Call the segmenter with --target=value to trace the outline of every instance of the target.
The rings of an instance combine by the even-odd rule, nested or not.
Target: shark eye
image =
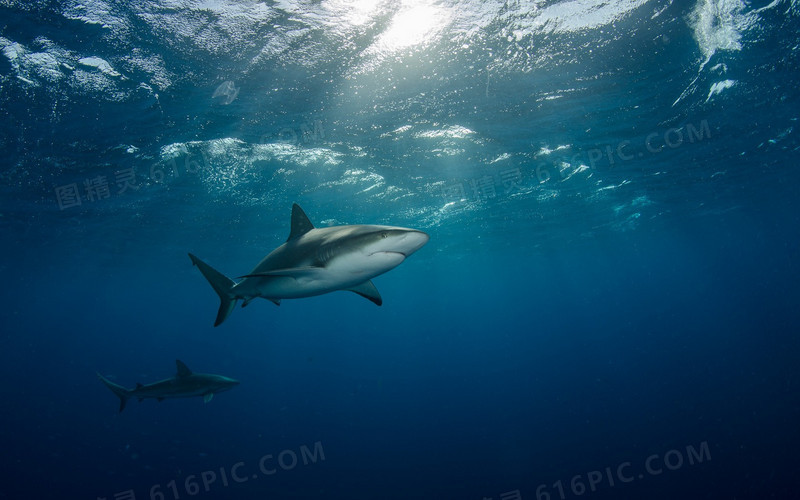
[[[384,240],[385,239],[388,237],[388,233],[387,232],[383,232],[382,234],[381,232],[381,236]]]

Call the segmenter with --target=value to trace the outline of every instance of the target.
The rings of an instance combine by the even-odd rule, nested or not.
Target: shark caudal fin
[[[233,294],[232,290],[236,283],[190,253],[188,253],[192,263],[198,267],[203,275],[208,281],[217,293],[220,299],[220,305],[214,326],[219,326],[228,317],[235,307],[237,300]]]
[[[98,378],[116,395],[120,398],[120,403],[119,412],[123,411],[129,398],[131,397],[131,392],[127,389],[112,382],[101,375],[102,374],[97,373]]]

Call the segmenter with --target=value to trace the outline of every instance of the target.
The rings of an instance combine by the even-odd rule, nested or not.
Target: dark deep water
[[[800,498],[800,448],[798,167],[800,3],[793,1],[651,1],[405,2],[62,1],[36,5],[0,0],[0,171],[2,248],[0,498],[139,499],[535,499]],[[259,299],[214,329],[218,298],[185,254],[192,252],[231,277],[244,274],[287,237],[292,202],[300,203],[317,226],[369,223],[419,228],[432,235],[430,242],[399,267],[373,280],[385,299],[380,308],[349,292],[273,304]],[[127,387],[173,376],[177,357],[194,370],[234,377],[243,383],[206,404],[200,398],[130,403],[123,414],[95,371]]]

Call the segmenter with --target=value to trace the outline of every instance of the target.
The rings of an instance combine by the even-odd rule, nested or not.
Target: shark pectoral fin
[[[211,401],[214,395],[214,393],[207,393],[209,394],[205,394],[203,399],[205,404]]]
[[[382,304],[382,299],[377,289],[371,281],[371,279],[354,287],[345,290],[351,291],[360,295],[366,298],[380,307]]]

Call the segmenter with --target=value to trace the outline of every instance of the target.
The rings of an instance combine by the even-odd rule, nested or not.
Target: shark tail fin
[[[120,399],[120,403],[119,412],[123,411],[129,398],[131,397],[131,391],[123,387],[112,382],[98,373],[96,374],[102,382]]]
[[[228,317],[235,307],[237,300],[232,291],[236,283],[189,252],[189,256],[193,264],[197,266],[203,275],[208,281],[217,293],[220,299],[220,305],[214,326],[219,326]]]

